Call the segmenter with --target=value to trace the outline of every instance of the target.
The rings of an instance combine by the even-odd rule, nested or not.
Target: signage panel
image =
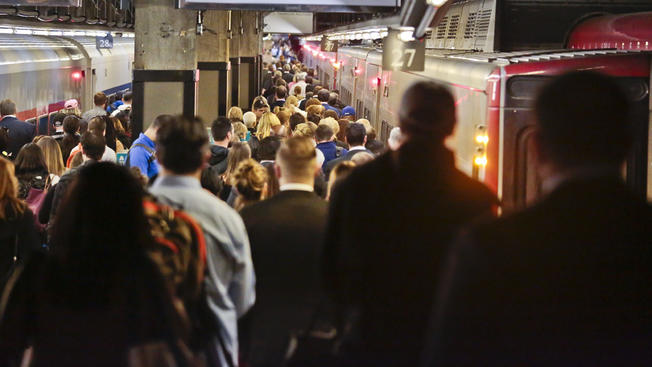
[[[277,0],[177,0],[179,8],[204,9],[209,9],[254,10],[287,11],[318,12],[354,12],[364,10],[380,10],[400,7],[402,0],[321,0],[317,1],[301,0],[285,0],[281,1]]]
[[[96,39],[96,48],[99,49],[112,49],[113,47],[113,38],[111,34],[112,33],[107,33],[107,35],[103,37],[97,36]]]
[[[338,41],[329,39],[325,36],[323,36],[321,42],[321,51],[328,52],[337,52],[338,48]]]
[[[400,31],[394,30],[390,30],[387,37],[383,41],[383,70],[389,70],[412,71],[424,71],[425,63],[425,40],[404,41],[399,37]]]
[[[0,5],[13,5],[22,6],[20,5],[29,6],[50,6],[63,7],[61,6],[70,7],[82,7],[82,0],[0,0]]]

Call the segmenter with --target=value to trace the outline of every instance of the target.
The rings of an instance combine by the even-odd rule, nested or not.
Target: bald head
[[[406,90],[403,96],[399,117],[401,130],[407,137],[424,136],[429,138],[443,141],[446,137],[452,134],[456,122],[455,111],[455,102],[453,97],[449,90],[444,86],[431,81],[422,81],[414,84]]]

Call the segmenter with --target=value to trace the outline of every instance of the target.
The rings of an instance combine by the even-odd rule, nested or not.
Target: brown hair
[[[94,102],[95,106],[102,106],[106,104],[108,99],[106,95],[102,92],[99,92],[94,95]]]
[[[233,142],[228,154],[227,159],[227,168],[224,174],[224,181],[228,184],[232,185],[231,181],[231,177],[235,171],[239,163],[244,160],[251,158],[251,150],[248,144],[243,142]]]
[[[305,106],[306,112],[309,107],[313,105],[321,105],[321,102],[316,98],[311,98],[306,101]]]
[[[356,166],[356,163],[352,161],[343,161],[335,165],[330,174],[327,191],[327,195],[326,200],[330,199],[331,194],[334,187],[335,186],[349,175],[353,171]]]
[[[14,166],[12,162],[4,158],[0,157],[0,219],[5,220],[9,218],[13,214],[21,215],[25,210],[26,206],[22,201],[17,198],[17,186],[18,186],[16,178],[14,174]]]
[[[316,149],[312,140],[306,137],[291,137],[282,143],[277,153],[276,161],[283,171],[283,175],[293,178],[305,179],[314,176],[316,166]]]

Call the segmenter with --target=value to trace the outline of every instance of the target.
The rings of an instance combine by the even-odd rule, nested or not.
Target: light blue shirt
[[[188,176],[162,176],[157,178],[149,191],[156,196],[164,203],[185,211],[193,217],[203,229],[207,248],[207,276],[205,280],[205,287],[209,305],[220,325],[220,333],[225,345],[233,359],[233,365],[238,366],[238,340],[237,319],[253,306],[255,299],[255,276],[251,256],[250,246],[245,226],[239,214],[225,203],[201,187],[199,180]],[[218,340],[214,340],[215,346],[222,361],[221,365],[228,365]]]

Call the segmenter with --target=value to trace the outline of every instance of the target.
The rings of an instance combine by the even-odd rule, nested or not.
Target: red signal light
[[[81,80],[83,76],[83,73],[80,71],[73,71],[71,75],[72,79],[75,80]]]
[[[372,85],[377,88],[380,83],[380,78],[376,78],[372,79]]]

